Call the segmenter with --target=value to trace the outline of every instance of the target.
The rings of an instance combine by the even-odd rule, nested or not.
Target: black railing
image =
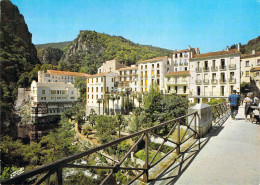
[[[28,179],[37,176],[34,184],[40,184],[49,178],[52,174],[56,173],[56,184],[62,184],[63,182],[62,174],[64,168],[72,168],[95,169],[106,169],[110,170],[106,177],[102,180],[101,184],[106,184],[113,178],[113,174],[118,172],[120,170],[134,170],[138,172],[138,174],[130,180],[129,184],[133,183],[137,179],[143,175],[143,181],[148,183],[149,173],[149,169],[155,166],[164,159],[168,155],[175,151],[178,156],[181,152],[181,146],[187,141],[192,138],[199,138],[199,134],[197,130],[199,123],[198,114],[199,113],[195,112],[190,114],[162,123],[158,125],[132,134],[124,137],[88,150],[59,160],[52,163],[48,164],[16,176],[12,178],[1,182],[3,184],[24,184],[28,183]],[[99,166],[83,165],[73,164],[74,161],[98,152],[107,148],[121,143],[121,142],[138,136],[138,139],[119,161],[113,165],[107,166]],[[123,163],[134,150],[143,139],[145,143],[145,159],[143,167],[137,167],[125,166]],[[149,135],[157,137],[162,138],[162,142],[150,161],[149,160]],[[212,107],[212,111],[213,121],[215,121],[223,115],[228,109],[225,102],[220,104],[219,104]],[[166,154],[155,161],[155,157],[156,158],[166,142],[174,144],[172,148]],[[161,128],[165,128],[166,125],[170,130],[165,137],[153,132]],[[181,134],[181,125],[185,126],[186,130]],[[170,138],[174,131],[177,136],[176,139]],[[186,152],[189,149],[185,149],[182,153]],[[186,137],[189,129],[191,131]],[[191,129],[191,123],[193,123],[193,127]],[[199,147],[200,145],[200,139],[199,141]]]

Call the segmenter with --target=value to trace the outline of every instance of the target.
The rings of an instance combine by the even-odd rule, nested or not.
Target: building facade
[[[208,102],[211,98],[226,98],[232,93],[233,89],[239,91],[240,91],[240,51],[237,49],[232,49],[232,51],[228,48],[224,51],[213,52],[195,55],[190,61],[190,75],[191,73],[190,80],[190,93],[189,98],[191,102],[198,103],[204,103]]]

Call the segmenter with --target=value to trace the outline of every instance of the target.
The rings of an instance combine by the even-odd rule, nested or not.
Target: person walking
[[[229,96],[228,101],[230,103],[231,115],[231,116],[234,121],[236,114],[237,116],[238,110],[238,109],[240,102],[240,97],[236,94],[236,90],[233,90],[232,94]]]
[[[245,98],[245,96],[242,92],[241,97],[241,104],[242,106]]]
[[[252,110],[250,106],[253,104],[253,93],[251,92],[246,95],[248,96],[244,99],[245,107],[245,121],[247,121],[247,115],[250,115],[250,121],[252,120],[252,116],[251,114]]]

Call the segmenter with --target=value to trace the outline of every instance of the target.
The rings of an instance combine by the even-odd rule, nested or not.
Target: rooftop
[[[51,74],[60,75],[64,75],[75,76],[79,76],[88,77],[89,75],[90,74],[82,73],[75,72],[65,71],[51,70],[47,70],[47,73]]]
[[[121,68],[117,70],[119,71],[129,70],[138,69],[138,67],[137,67],[124,67],[126,68]]]
[[[177,71],[173,72],[170,72],[164,75],[167,76],[171,76],[184,75],[189,75],[190,73],[190,71]]]
[[[243,54],[241,55],[241,59],[246,58],[248,58],[260,56],[260,52],[255,52],[255,54],[252,53],[248,54]]]
[[[158,57],[154,58],[141,61],[138,61],[138,63],[146,63],[147,62],[158,61],[169,57],[165,56],[162,56],[164,57]]]
[[[218,56],[227,55],[236,54],[240,54],[240,52],[236,49],[232,49],[230,50],[226,50],[214,52],[205,53],[201,54],[195,54],[193,58],[191,60],[197,59],[200,58],[204,58]]]

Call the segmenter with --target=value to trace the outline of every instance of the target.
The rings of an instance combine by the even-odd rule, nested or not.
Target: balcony
[[[226,66],[219,66],[220,71],[225,71],[226,70]]]
[[[236,64],[230,64],[229,67],[230,70],[235,70],[236,68]]]
[[[205,72],[209,72],[209,67],[204,67],[203,70]]]
[[[182,66],[183,66],[183,62],[180,62],[179,65]]]
[[[236,79],[232,78],[230,78],[229,81],[230,84],[235,84],[236,83]]]
[[[198,79],[197,81],[196,79],[196,84],[202,84],[202,80]]]
[[[184,62],[184,65],[188,65],[188,62]]]
[[[129,87],[129,82],[128,81],[126,82],[120,82],[114,87]]]
[[[208,85],[209,83],[209,79],[204,79],[203,82],[203,84]]]
[[[178,63],[176,62],[173,64],[176,66],[178,66]]]
[[[202,69],[199,67],[198,67],[195,69],[197,73],[200,72],[202,72]]]
[[[226,79],[220,79],[220,84],[226,84]]]
[[[211,82],[213,84],[218,84],[218,80],[214,79],[212,79]]]
[[[211,69],[212,72],[214,72],[218,71],[218,67],[214,66],[212,66]]]

